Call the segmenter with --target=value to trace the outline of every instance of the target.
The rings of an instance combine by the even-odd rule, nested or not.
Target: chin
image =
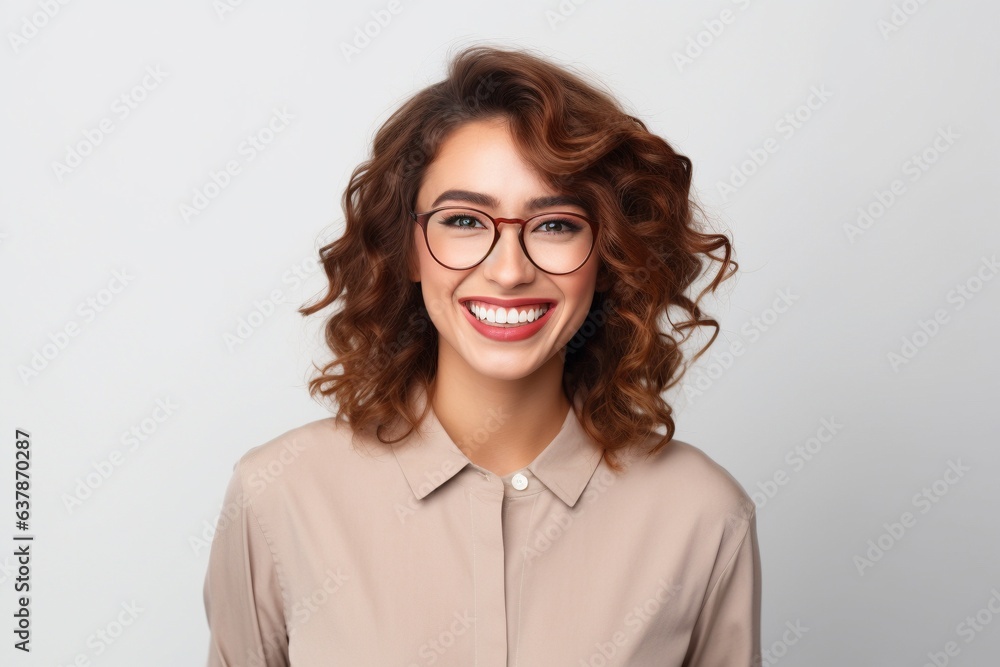
[[[485,366],[482,364],[483,358],[479,357],[476,363],[470,363],[470,367],[481,376],[487,377],[495,380],[510,381],[520,380],[531,375],[540,368],[534,365],[529,365],[522,355],[517,362],[500,362],[501,369],[496,365],[491,365]]]
[[[515,379],[531,372],[533,368],[523,353],[516,356],[512,352],[500,353],[477,356],[471,364],[476,371],[483,375],[499,378]]]

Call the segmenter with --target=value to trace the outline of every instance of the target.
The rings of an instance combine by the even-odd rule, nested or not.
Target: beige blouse
[[[627,472],[613,473],[571,409],[555,439],[528,465],[501,478],[472,463],[449,437],[431,409],[419,430],[392,448],[360,433],[353,448],[351,430],[330,417],[298,427],[246,452],[235,464],[212,545],[203,592],[210,633],[208,667],[412,667],[435,665],[462,667],[653,667],[746,667],[759,664],[761,579],[754,504],[737,480],[699,449],[676,439],[652,458],[637,452],[626,455]],[[426,402],[426,393],[416,391],[418,415]]]

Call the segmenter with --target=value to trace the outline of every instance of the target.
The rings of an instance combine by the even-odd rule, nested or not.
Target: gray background
[[[316,321],[304,321],[294,310],[324,287],[314,253],[342,229],[340,198],[351,169],[366,156],[373,132],[405,97],[442,77],[449,50],[478,41],[533,47],[606,83],[636,115],[693,160],[697,193],[717,228],[733,235],[742,272],[705,309],[719,317],[723,332],[675,394],[679,438],[700,447],[734,474],[757,502],[764,583],[762,640],[771,665],[924,665],[994,664],[1000,645],[1000,598],[996,329],[1000,323],[997,206],[997,5],[984,2],[582,2],[430,2],[368,3],[272,2],[47,2],[21,0],[3,4],[0,275],[4,288],[2,403],[4,528],[0,575],[5,627],[12,626],[14,428],[32,433],[33,652],[14,652],[9,629],[0,654],[3,664],[66,665],[203,665],[208,637],[201,595],[209,538],[234,461],[247,449],[327,413],[304,390],[311,360],[323,361]],[[240,143],[267,128],[278,109],[286,123],[252,159]],[[392,18],[350,58],[342,51],[373,18],[372,11]],[[125,604],[142,609],[111,645],[94,638],[116,621]],[[186,221],[179,208],[207,190],[216,197]],[[231,159],[241,169],[223,189],[206,188]],[[74,169],[59,168],[73,147],[87,153]],[[102,122],[113,131],[87,146]],[[22,378],[37,352],[41,370]],[[872,211],[872,222],[858,225],[859,209]],[[251,335],[235,345],[243,319]],[[144,439],[122,439],[134,428]]]

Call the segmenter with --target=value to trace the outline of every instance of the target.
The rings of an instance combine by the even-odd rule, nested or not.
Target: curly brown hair
[[[598,226],[595,248],[608,289],[596,292],[586,321],[564,350],[563,390],[571,400],[578,390],[585,396],[578,416],[586,432],[605,448],[604,456],[611,469],[622,470],[613,452],[645,440],[662,423],[667,430],[647,454],[658,452],[672,439],[675,429],[671,406],[662,397],[686,372],[681,346],[698,326],[715,327],[710,339],[689,361],[698,359],[717,338],[720,325],[699,310],[699,301],[737,271],[731,243],[723,234],[704,233],[694,212],[703,213],[691,196],[692,163],[623,108],[599,85],[528,50],[476,45],[460,50],[450,61],[446,78],[414,94],[376,131],[371,158],[356,166],[342,200],[347,223],[341,236],[318,251],[329,285],[322,299],[299,310],[306,317],[334,303],[338,307],[325,323],[325,341],[335,357],[309,381],[309,393],[335,402],[338,421],[351,424],[355,433],[372,429],[382,443],[381,429],[402,418],[412,431],[423,420],[407,400],[416,383],[428,388],[436,373],[438,341],[418,285],[407,277],[416,252],[410,215],[423,174],[445,137],[459,125],[473,120],[506,118],[520,154],[557,190],[579,196]],[[693,300],[684,293],[702,274],[708,259],[721,263],[712,281]],[[678,309],[688,318],[674,324],[669,310]],[[671,325],[671,332],[660,331],[661,317]]]

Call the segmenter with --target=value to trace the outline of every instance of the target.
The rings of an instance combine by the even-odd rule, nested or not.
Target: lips
[[[487,321],[481,320],[467,305],[462,305],[465,316],[472,326],[476,330],[485,337],[500,342],[515,342],[529,339],[540,331],[551,317],[552,311],[556,309],[557,304],[551,302],[536,309],[531,307],[507,308],[483,301],[465,300],[480,311],[481,316],[486,309]],[[508,324],[496,322],[498,312],[504,312],[505,316],[501,319],[507,320],[506,313],[514,312],[517,316],[517,323]],[[490,314],[494,317],[493,323],[487,320]],[[523,313],[526,319],[522,322],[519,316]],[[529,312],[531,317],[529,322]]]

